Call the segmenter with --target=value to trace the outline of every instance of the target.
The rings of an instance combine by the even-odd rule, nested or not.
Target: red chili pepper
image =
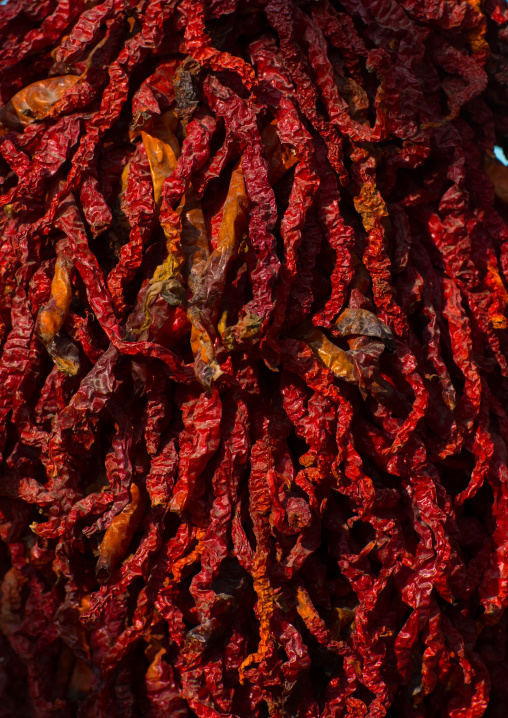
[[[0,8],[0,605],[1,700],[5,715],[158,716],[317,718],[404,716],[416,718],[503,716],[506,704],[508,573],[508,171],[495,156],[508,151],[506,9],[504,1],[351,0],[331,1],[146,0],[87,2],[11,0]]]

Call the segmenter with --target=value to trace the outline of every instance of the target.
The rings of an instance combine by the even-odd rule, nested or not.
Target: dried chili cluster
[[[508,7],[503,0],[117,0],[11,0],[0,9],[0,570],[0,717],[338,718],[343,717],[471,718],[504,716],[508,702],[508,312],[508,171],[493,156],[494,145],[508,147]]]

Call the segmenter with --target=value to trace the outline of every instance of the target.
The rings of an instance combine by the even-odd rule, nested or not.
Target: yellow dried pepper
[[[71,273],[72,267],[72,262],[67,257],[60,253],[57,257],[54,274],[51,285],[51,298],[41,310],[38,316],[36,324],[36,334],[43,343],[48,344],[56,335],[61,328],[67,316],[70,306],[72,298]]]
[[[79,368],[79,354],[75,346],[66,338],[58,335],[68,314],[72,298],[71,274],[73,265],[70,259],[58,251],[55,270],[51,285],[51,295],[49,300],[40,311],[36,321],[35,330],[36,335],[46,347],[47,351],[53,359],[59,371],[71,376],[77,375]]]
[[[78,82],[81,76],[75,75],[63,75],[65,76],[52,77],[40,80],[25,87],[13,96],[0,113],[0,120],[3,125],[16,130],[19,126],[24,127],[38,119],[42,119],[47,116],[53,106],[64,96],[68,89]]]
[[[147,502],[146,496],[136,484],[132,483],[130,487],[130,501],[120,513],[115,516],[105,533],[100,546],[100,553],[96,568],[97,578],[102,581],[106,581],[125,556],[134,534],[144,515]]]
[[[354,365],[348,357],[346,352],[329,341],[322,331],[316,328],[310,322],[299,327],[295,334],[301,339],[307,343],[317,358],[339,378],[343,379],[349,382],[356,382],[355,376]]]

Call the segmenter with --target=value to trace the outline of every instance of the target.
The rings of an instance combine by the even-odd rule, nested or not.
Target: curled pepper
[[[125,556],[134,534],[141,522],[145,512],[147,501],[145,493],[133,482],[130,487],[130,501],[122,511],[114,517],[101,542],[99,556],[96,567],[96,575],[100,582],[106,582]]]
[[[76,75],[64,75],[40,80],[27,86],[14,95],[8,103],[0,110],[0,123],[11,129],[17,129],[21,127],[25,127],[36,120],[43,119],[51,109],[80,78]]]
[[[35,327],[36,334],[46,348],[59,370],[65,374],[74,375],[79,372],[79,354],[76,348],[68,338],[59,334],[68,314],[72,298],[71,276],[73,267],[73,263],[64,252],[60,251],[57,256],[54,275],[51,284],[51,295],[49,300],[39,313]]]
[[[348,357],[347,352],[336,346],[325,336],[323,332],[308,323],[294,331],[298,338],[302,339],[306,342],[313,352],[323,363],[328,368],[339,378],[343,379],[349,382],[356,382],[355,371],[353,362]]]

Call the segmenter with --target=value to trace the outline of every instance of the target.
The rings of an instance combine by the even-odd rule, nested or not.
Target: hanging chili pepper
[[[508,589],[508,170],[497,158],[508,152],[507,11],[504,2],[380,0],[238,2],[234,0],[108,0],[88,2],[11,0],[0,7],[0,607],[1,701],[5,715],[126,716],[329,718],[399,716],[473,718],[504,715]]]

